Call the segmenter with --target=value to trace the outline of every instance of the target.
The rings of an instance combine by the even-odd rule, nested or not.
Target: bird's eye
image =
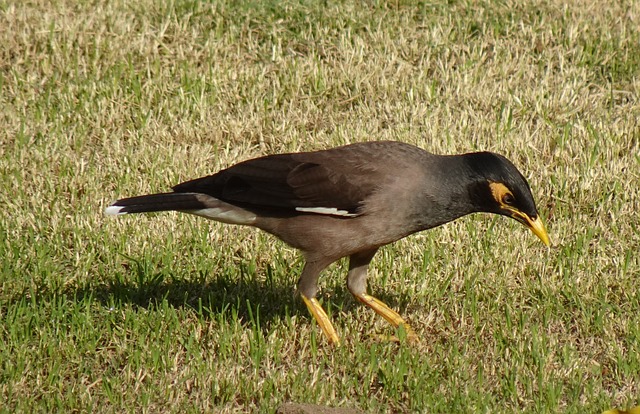
[[[515,200],[512,194],[508,193],[507,193],[503,195],[502,199],[502,203],[506,205],[513,205],[515,201]]]

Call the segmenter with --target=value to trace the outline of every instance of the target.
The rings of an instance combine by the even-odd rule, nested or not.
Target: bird
[[[379,248],[415,233],[436,227],[473,213],[492,213],[512,218],[529,228],[546,246],[550,245],[549,237],[536,205],[528,182],[512,162],[502,155],[487,151],[450,155],[438,155],[413,145],[396,141],[369,141],[317,151],[273,154],[243,161],[211,175],[177,184],[168,192],[119,199],[106,208],[105,213],[111,215],[165,211],[183,212],[230,224],[252,226],[267,232],[300,251],[304,259],[304,266],[297,283],[297,291],[330,344],[338,345],[341,341],[330,319],[317,299],[319,275],[329,265],[348,256],[347,288],[356,299],[380,315],[396,329],[403,328],[409,340],[420,340],[416,333],[402,316],[382,301],[367,293],[367,275],[369,265]]]

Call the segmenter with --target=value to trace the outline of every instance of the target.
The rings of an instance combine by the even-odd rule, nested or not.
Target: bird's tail
[[[117,200],[105,209],[106,215],[119,215],[133,213],[140,213],[166,211],[176,210],[181,211],[198,210],[208,207],[199,198],[197,193],[159,193],[157,194],[139,196]]]
[[[105,209],[105,214],[110,215],[120,215],[132,213],[141,213],[167,211],[180,211],[201,216],[218,221],[233,224],[253,225],[256,219],[256,214],[243,208],[228,203],[205,194],[195,193],[185,193],[173,192],[139,196],[117,200]]]

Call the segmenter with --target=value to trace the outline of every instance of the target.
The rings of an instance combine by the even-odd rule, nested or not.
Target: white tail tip
[[[107,207],[104,212],[105,212],[106,215],[113,215],[111,216],[126,214],[125,212],[121,212],[121,209],[122,211],[124,207],[118,206],[112,206],[114,205]]]

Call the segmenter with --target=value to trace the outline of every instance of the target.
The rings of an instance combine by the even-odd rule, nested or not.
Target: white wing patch
[[[345,210],[338,210],[337,208],[319,207],[295,207],[296,211],[311,213],[327,215],[341,216],[346,217],[355,217],[359,215],[357,214],[351,213]]]

